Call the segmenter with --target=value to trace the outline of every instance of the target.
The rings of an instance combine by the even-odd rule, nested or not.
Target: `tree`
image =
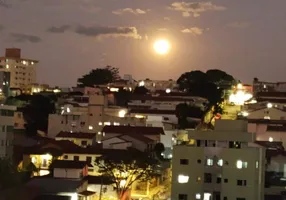
[[[142,86],[137,86],[134,90],[134,94],[147,95],[145,94],[149,93],[149,91],[146,87]]]
[[[106,154],[96,159],[96,164],[99,168],[99,172],[104,176],[110,177],[111,181],[114,182],[114,186],[117,192],[119,199],[124,199],[127,197],[128,193],[134,182],[141,181],[147,181],[152,179],[156,173],[156,161],[153,159],[146,153],[141,152],[135,149],[127,149],[129,150],[116,151],[116,153],[112,152]]]
[[[104,68],[99,68],[91,70],[88,74],[83,75],[83,76],[77,80],[78,83],[76,84],[80,87],[93,87],[96,85],[103,85],[114,82],[115,81],[120,79],[119,72],[119,70],[120,69],[109,66],[108,66]]]
[[[19,172],[18,171],[16,166],[7,158],[0,158],[0,190],[2,189],[6,189],[12,187],[13,187],[21,183],[21,177]]]
[[[187,117],[188,118],[196,118],[201,119],[204,115],[204,109],[203,111],[200,107],[192,106],[194,105],[189,105],[185,103],[181,103],[183,104],[178,104],[176,107],[176,115],[178,119],[178,121],[179,129],[192,128],[194,128],[198,123],[194,121],[188,121]]]
[[[23,114],[26,124],[25,123],[26,132],[27,136],[33,136],[37,134],[37,130],[41,130],[42,131],[47,132],[48,126],[48,120],[49,114],[54,113],[55,113],[55,105],[53,101],[49,98],[41,95],[32,95],[31,94],[29,103],[23,108]]]
[[[163,143],[157,143],[154,147],[154,151],[157,157],[157,158],[162,159],[163,159],[162,153],[165,151],[165,147]]]
[[[114,93],[114,96],[116,101],[116,105],[118,106],[127,107],[127,106],[132,94],[133,93],[128,90],[126,90],[122,88],[120,88],[119,91]]]
[[[181,75],[177,82],[180,89],[186,91],[195,96],[203,97],[209,102],[205,105],[204,114],[202,118],[202,123],[204,123],[206,115],[209,113],[210,115],[209,119],[207,123],[210,124],[217,113],[223,114],[223,109],[222,107],[224,99],[223,96],[223,89],[219,86],[226,84],[231,86],[235,83],[235,79],[230,75],[220,70],[214,69],[213,70],[209,70],[205,73],[200,71],[195,71],[187,72]],[[186,111],[181,111],[184,112]]]

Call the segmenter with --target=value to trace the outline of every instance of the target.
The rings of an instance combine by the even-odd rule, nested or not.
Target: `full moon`
[[[153,47],[156,53],[163,55],[167,54],[169,52],[170,48],[170,43],[166,40],[158,40],[154,43]]]

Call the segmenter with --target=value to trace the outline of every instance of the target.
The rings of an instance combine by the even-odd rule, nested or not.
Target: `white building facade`
[[[37,60],[30,59],[26,59],[21,57],[21,49],[13,48],[9,48],[11,49],[6,49],[6,52],[4,57],[0,57],[0,71],[10,72],[10,83],[9,83],[11,88],[17,88],[24,89],[22,90],[28,89],[31,84],[36,83],[36,66],[38,62]]]
[[[0,108],[0,157],[11,157],[13,153],[13,144],[14,132],[14,113],[17,107],[13,106],[1,105]]]
[[[172,199],[185,200],[192,200],[196,199],[209,200],[264,200],[264,189],[265,149],[255,143],[255,134],[247,132],[247,122],[243,121],[220,120],[216,122],[215,131],[189,131],[189,142],[180,145],[174,146],[172,168],[173,173],[172,178]]]

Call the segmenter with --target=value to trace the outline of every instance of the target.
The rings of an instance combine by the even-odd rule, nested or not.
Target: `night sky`
[[[15,47],[22,48],[22,57],[41,60],[38,69],[38,82],[62,86],[71,86],[76,83],[76,79],[93,68],[102,67],[109,65],[120,68],[120,74],[131,74],[137,79],[144,78],[157,79],[177,79],[181,73],[197,69],[202,70],[217,68],[224,70],[241,80],[250,83],[255,76],[262,80],[275,81],[285,81],[286,63],[286,0],[225,0],[176,2],[175,0],[0,0],[0,54],[4,56],[4,49],[8,47]],[[161,38],[168,39],[173,47],[167,56],[158,55],[152,50],[153,41]]]

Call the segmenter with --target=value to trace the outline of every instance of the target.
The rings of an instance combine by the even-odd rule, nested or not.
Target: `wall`
[[[271,120],[277,120],[286,119],[286,112],[275,108],[264,108],[266,109],[256,110],[258,111],[249,112],[248,119],[264,119],[265,116],[270,117]]]
[[[63,169],[55,168],[54,170],[54,174],[53,174],[55,178],[81,178],[81,173],[84,171],[81,169]]]

